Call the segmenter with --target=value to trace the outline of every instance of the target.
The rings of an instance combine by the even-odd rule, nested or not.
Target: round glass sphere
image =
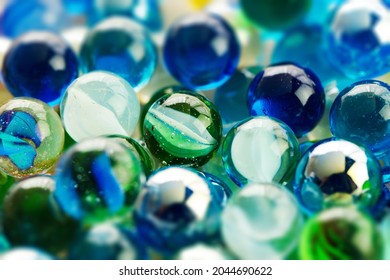
[[[296,169],[294,191],[297,198],[304,210],[311,214],[320,211],[324,208],[342,205],[357,204],[365,208],[369,208],[375,206],[380,196],[382,189],[382,178],[380,166],[373,154],[368,150],[353,143],[345,140],[327,139],[316,144],[310,147],[300,160]]]
[[[92,138],[83,141],[71,147],[61,158],[56,170],[56,181],[55,196],[61,206],[68,215],[87,224],[92,224],[115,218],[120,220],[128,216],[134,201],[144,180],[144,176],[141,163],[129,148],[110,139],[106,138]]]
[[[301,259],[308,260],[362,260],[381,259],[383,251],[382,237],[373,220],[353,207],[338,207],[325,210],[308,220],[304,227],[300,242],[299,250]]]
[[[65,215],[54,198],[54,194],[55,182],[53,178],[48,176],[36,176],[25,179],[14,184],[5,197],[3,205],[2,217],[2,223],[4,234],[9,242],[14,246],[36,246],[49,252],[56,253],[67,248],[74,237],[78,228],[77,223],[69,217]]]
[[[112,17],[101,22],[88,33],[81,47],[80,54],[80,68],[82,72],[87,73],[96,70],[103,70],[112,72],[120,76],[130,83],[131,86],[137,91],[144,87],[150,80],[155,70],[157,62],[157,50],[147,30],[137,23],[127,18],[121,17]]]
[[[170,74],[186,87],[206,90],[216,88],[226,82],[234,72],[238,64],[240,49],[238,41],[232,29],[224,19],[217,15],[200,13],[186,16],[175,23],[168,30],[163,47],[163,57],[165,65]]]
[[[378,156],[387,152],[390,150],[390,114],[386,113],[390,111],[390,86],[384,82],[372,80],[364,80],[353,84],[343,90],[337,97],[333,103],[330,113],[330,123],[331,131],[334,136],[365,145],[367,147]]]
[[[284,29],[288,28],[302,20],[304,15],[308,12],[312,1],[310,0],[260,0],[240,0],[240,5],[242,10],[249,20],[254,23],[262,27],[270,29]]]
[[[142,189],[135,204],[134,211],[134,218],[137,229],[140,234],[150,246],[166,254],[170,254],[179,249],[203,240],[209,241],[213,238],[217,236],[219,228],[219,219],[222,209],[226,202],[226,195],[224,192],[214,191],[214,186],[196,172],[190,169],[179,167],[167,167],[157,171],[151,175]]]
[[[117,134],[127,136],[131,136],[135,129],[139,120],[140,108],[140,104],[134,90],[127,81],[116,75],[108,72],[96,71],[84,75],[75,80],[67,89],[61,102],[60,107],[61,117],[66,131],[76,142],[87,138],[108,135]]]
[[[69,259],[74,260],[127,260],[146,259],[146,251],[141,242],[133,233],[119,226],[109,223],[103,223],[95,225],[81,233],[75,240],[69,249]]]
[[[3,61],[2,76],[8,90],[16,97],[31,97],[39,99],[53,106],[58,104],[65,90],[68,86],[78,75],[78,63],[77,58],[73,50],[69,47],[64,39],[52,33],[35,31],[24,34],[14,41],[8,50]]]
[[[240,259],[284,259],[291,253],[298,243],[303,223],[303,218],[296,201],[293,195],[287,189],[274,184],[265,183],[261,184],[249,184],[238,192],[234,193],[222,213],[221,222],[222,237],[227,247]]]
[[[374,78],[386,73],[390,70],[390,39],[386,31],[390,29],[390,11],[379,1],[345,1],[336,8],[329,21],[326,37],[327,45],[326,53],[335,67],[349,77],[356,80],[368,78]]]
[[[52,260],[55,258],[54,257],[38,248],[30,247],[15,247],[1,254],[0,255],[0,260],[5,260],[20,261],[25,260],[23,261],[38,260]]]
[[[292,130],[286,125],[278,120],[267,117],[252,117],[235,125],[229,132],[224,140],[222,148],[222,157],[225,168],[232,180],[239,186],[243,186],[250,182],[256,182],[260,183],[267,182],[271,182],[283,184],[288,182],[293,175],[295,168],[300,156],[299,143]]]
[[[311,70],[303,68],[293,64],[279,64],[266,67],[262,72],[258,73],[251,83],[248,89],[248,105],[252,116],[269,116],[279,119],[287,124],[294,132],[299,137],[312,130],[320,120],[325,110],[325,96],[323,88],[318,78]]]
[[[197,93],[176,93],[164,96],[157,100],[149,109],[145,117],[143,126],[144,138],[147,145],[152,154],[161,161],[162,165],[177,165],[200,166],[204,164],[211,158],[218,148],[222,134],[222,125],[220,117],[216,108],[208,99]]]
[[[29,98],[13,98],[0,107],[0,140],[1,144],[0,153],[0,169],[11,176],[20,178],[44,172],[54,165],[60,156],[64,143],[64,130],[59,116],[52,108],[45,103],[37,99]]]

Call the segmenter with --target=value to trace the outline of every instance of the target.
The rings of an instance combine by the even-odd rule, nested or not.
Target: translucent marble
[[[83,15],[89,11],[91,7],[93,0],[61,0],[64,7],[69,14],[76,15]]]
[[[81,47],[79,60],[80,62],[80,70],[85,73],[97,70],[101,70],[113,72],[128,81],[133,88],[137,91],[144,87],[150,80],[155,70],[158,56],[154,43],[147,30],[139,24],[125,17],[111,17],[103,21],[89,31]]]
[[[311,1],[311,5],[309,10],[304,19],[304,23],[307,24],[311,24],[328,25],[327,21],[332,13],[338,5],[342,4],[346,0],[313,0],[315,1]]]
[[[214,102],[221,116],[223,125],[223,131],[224,135],[238,122],[239,122],[251,116],[250,115],[247,104],[247,90],[251,81],[261,69],[260,67],[254,66],[236,70],[229,80],[219,87],[216,90],[214,94]]]
[[[383,254],[383,239],[378,229],[372,219],[355,208],[351,207],[338,207],[325,210],[308,220],[305,226],[301,237],[299,249],[301,259],[308,260],[364,260],[381,259]]]
[[[117,134],[125,136],[131,136],[135,129],[139,120],[140,108],[140,104],[134,90],[127,81],[116,75],[108,72],[96,71],[81,76],[77,79],[68,87],[60,104],[60,111],[62,120],[66,131],[77,142],[87,138],[105,135]]]
[[[203,240],[210,241],[218,235],[220,214],[226,201],[226,195],[222,192],[218,192],[214,190],[214,186],[202,177],[194,170],[181,167],[167,167],[157,171],[151,175],[142,189],[135,204],[134,211],[134,220],[139,233],[149,245],[164,254],[171,254],[180,249]]]
[[[239,60],[240,48],[239,44],[233,30],[223,18],[214,14],[198,13],[183,17],[174,23],[168,30],[163,47],[163,58],[165,66],[169,73],[185,86],[190,88],[203,89],[203,90],[216,88],[221,85],[229,79],[236,69]]]
[[[140,189],[144,181],[144,174],[142,170],[142,165],[132,151],[125,146],[107,138],[92,138],[83,141],[73,146],[64,153],[59,162],[56,169],[56,186],[54,194],[60,205],[68,215],[88,225],[112,219],[123,222],[129,217],[131,208]]]
[[[59,116],[52,108],[45,103],[37,99],[29,98],[13,98],[0,107],[0,169],[7,174],[14,177],[24,177],[45,172],[56,163],[61,154],[64,143],[64,130]]]
[[[58,105],[63,94],[68,85],[78,76],[78,65],[77,58],[73,51],[62,38],[54,34],[47,32],[34,31],[25,34],[14,41],[8,50],[4,58],[2,70],[3,79],[8,90],[16,97],[31,97],[39,99],[51,105]]]
[[[3,205],[3,216],[2,223],[4,234],[9,242],[14,246],[30,246],[37,247],[54,254],[59,252],[67,248],[74,237],[78,229],[78,224],[63,212],[54,198],[54,194],[55,182],[53,178],[48,176],[36,176],[25,179],[14,184],[5,197]]]
[[[4,10],[0,15],[0,32],[6,36],[11,38],[15,38],[27,32],[34,30],[44,30],[53,32],[57,32],[69,25],[70,21],[65,9],[63,7],[61,1],[45,0],[30,0],[26,1],[14,0],[7,0],[4,6]]]
[[[1,254],[0,255],[0,260],[26,261],[37,260],[53,260],[54,258],[53,256],[45,252],[40,249],[32,247],[15,247]]]
[[[382,191],[382,179],[381,170],[378,162],[374,156],[370,151],[351,142],[344,140],[328,139],[315,144],[310,147],[307,152],[303,155],[296,168],[294,192],[301,206],[309,215],[320,211],[325,208],[341,205],[349,205],[354,204],[367,210],[376,205]]]
[[[292,178],[295,168],[300,156],[299,143],[293,132],[288,126],[276,119],[265,117],[252,117],[239,123],[231,129],[224,139],[222,149],[223,161],[226,171],[234,182],[239,186],[243,186],[250,182],[256,182],[261,183],[266,182],[271,183],[271,182],[283,184],[288,182]]]
[[[11,246],[8,241],[2,233],[0,233],[0,255],[6,251],[8,251],[11,247]]]
[[[105,223],[95,225],[88,229],[83,231],[75,240],[75,242],[70,246],[68,258],[72,260],[127,260],[146,259],[147,254],[142,242],[137,238],[135,234],[114,224]]]
[[[346,1],[337,7],[329,21],[326,37],[327,43],[327,49],[325,52],[329,57],[334,66],[350,78],[358,80],[368,78],[374,78],[386,73],[390,70],[390,39],[387,32],[390,27],[390,11],[379,1]]]
[[[298,243],[303,223],[303,218],[296,201],[293,195],[286,189],[277,185],[265,183],[261,184],[250,184],[233,195],[229,201],[222,214],[221,221],[221,231],[224,242],[228,248],[233,253],[240,259],[284,259],[294,250]]]
[[[6,194],[10,188],[15,182],[15,179],[11,176],[9,176],[0,170],[0,210],[2,206],[4,198]],[[1,226],[0,228],[0,233],[1,231]],[[0,220],[1,222],[1,218]]]
[[[299,137],[312,130],[320,120],[324,112],[325,106],[325,96],[323,88],[320,81],[317,77],[311,70],[292,64],[279,64],[266,67],[262,72],[258,73],[251,83],[248,89],[248,105],[252,116],[269,116],[279,119],[287,124],[294,132]]]
[[[291,0],[287,1],[283,0],[240,0],[241,9],[251,22],[259,26],[269,29],[286,29],[301,21],[303,17],[308,11],[312,2],[319,1],[317,0],[313,1],[309,0]]]
[[[149,109],[145,117],[143,126],[144,138],[148,148],[154,156],[160,160],[163,165],[175,165],[200,166],[204,164],[211,158],[218,148],[222,134],[222,125],[221,120],[216,108],[208,99],[197,93],[189,93],[175,93],[170,95],[166,95],[157,100]]]
[[[353,84],[343,90],[336,98],[331,108],[330,115],[330,125],[331,131],[334,136],[365,145],[378,156],[390,151],[390,86],[384,82],[372,80],[364,80]]]
[[[91,0],[92,2],[91,8],[87,16],[88,18],[88,22],[93,25],[107,18],[114,16],[123,16],[128,17],[138,22],[146,27],[151,31],[155,32],[160,31],[163,25],[163,21],[162,14],[160,10],[160,5],[159,0]]]

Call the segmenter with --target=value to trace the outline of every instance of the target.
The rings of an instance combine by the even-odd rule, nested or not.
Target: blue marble
[[[116,225],[108,223],[94,225],[90,228],[85,230],[77,237],[72,245],[70,245],[68,258],[72,260],[126,260],[147,259],[146,249],[144,244],[136,234],[126,229]]]
[[[332,13],[337,7],[339,5],[347,1],[345,0],[315,0],[311,2],[311,6],[304,20],[305,24],[313,24],[326,25],[328,20]]]
[[[329,22],[326,35],[327,49],[325,52],[333,65],[347,76],[357,80],[361,79],[374,78],[386,73],[390,70],[390,38],[387,33],[390,28],[390,11],[378,1],[346,1],[335,10]]]
[[[163,26],[163,22],[162,15],[160,9],[160,5],[159,0],[141,0],[123,1],[101,0],[92,0],[92,4],[88,14],[87,15],[89,24],[94,25],[98,22],[112,16],[123,16],[128,17],[138,22],[153,32],[160,31]]]
[[[382,2],[386,7],[390,8],[390,0],[382,0]]]
[[[390,150],[390,86],[384,82],[373,80],[364,80],[353,84],[346,88],[338,95],[333,104],[330,111],[330,125],[331,131],[334,136],[365,145],[378,156],[384,154]]]
[[[134,218],[135,224],[139,233],[149,245],[163,254],[169,255],[184,247],[197,242],[205,240],[210,241],[218,235],[220,214],[226,202],[226,198],[221,199],[220,194],[224,196],[224,192],[216,192],[213,185],[196,171],[188,168],[178,167],[167,167],[156,171],[151,175],[144,186],[141,190],[134,207]]]
[[[34,97],[43,101],[53,106],[59,104],[62,96],[67,87],[78,75],[78,64],[76,55],[73,51],[62,38],[54,34],[47,32],[29,32],[18,38],[11,46],[5,56],[2,71],[3,78],[7,88],[14,96]]]
[[[83,15],[88,12],[91,7],[92,3],[95,0],[62,0],[62,2],[66,10],[69,14],[76,15]]]
[[[154,72],[157,64],[158,54],[154,43],[147,30],[139,24],[129,19],[122,17],[112,17],[101,22],[88,33],[80,49],[80,70],[85,73],[97,70],[103,70],[112,72],[120,76],[129,82],[134,89],[138,91],[148,83]]]
[[[247,104],[247,90],[250,83],[255,76],[261,69],[261,67],[255,66],[236,70],[229,80],[219,87],[216,90],[214,94],[214,102],[220,114],[223,125],[223,133],[225,134],[238,122],[239,122],[251,116],[250,115]]]
[[[265,68],[264,70],[257,74],[251,83],[248,89],[248,105],[252,116],[268,116],[276,118],[286,123],[294,132],[299,137],[312,130],[320,120],[325,110],[325,96],[323,88],[320,81],[317,77],[311,70],[292,64],[276,64]]]
[[[163,47],[163,57],[166,68],[170,74],[186,87],[205,90],[216,88],[228,80],[233,74],[237,67],[240,53],[240,47],[234,32],[227,22],[219,16],[212,14],[201,13],[187,16],[180,19],[169,28]]]
[[[302,157],[299,162],[295,171],[295,178],[294,193],[303,210],[310,215],[329,207],[357,205],[365,210],[374,209],[376,208],[383,190],[381,168],[375,156],[367,149],[354,143],[341,139],[326,139],[311,146]]]
[[[7,0],[3,13],[0,14],[0,33],[1,33],[8,37],[14,38],[19,36],[26,32],[34,30],[45,30],[54,32],[58,32],[69,25],[69,18],[65,10],[62,5],[61,1],[45,0],[29,0],[25,1],[15,0]]]

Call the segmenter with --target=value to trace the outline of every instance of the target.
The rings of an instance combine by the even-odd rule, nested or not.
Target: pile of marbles
[[[340,0],[145,0],[123,1],[95,0],[0,0],[0,259],[71,259],[75,260],[138,259],[390,259],[390,85],[389,40],[390,1]]]

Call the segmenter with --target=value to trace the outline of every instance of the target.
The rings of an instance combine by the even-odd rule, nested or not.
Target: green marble
[[[207,162],[214,154],[219,146],[222,133],[222,124],[220,116],[215,106],[206,97],[194,92],[192,93],[176,93],[164,96],[157,100],[149,109],[144,120],[144,138],[147,145],[152,154],[161,161],[162,165],[174,165],[201,166]]]
[[[360,212],[354,207],[338,207],[325,210],[308,220],[304,228],[301,238],[299,251],[302,259],[309,260],[362,260],[381,259],[383,254],[383,244],[381,235],[373,220],[368,216]]]
[[[12,185],[14,184],[15,180],[13,177],[9,176],[3,172],[1,170],[0,172],[0,209],[3,204],[3,201],[5,196]]]

